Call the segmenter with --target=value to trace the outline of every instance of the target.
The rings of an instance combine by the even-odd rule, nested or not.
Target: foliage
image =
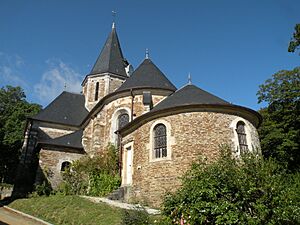
[[[48,197],[44,196],[40,197],[36,197],[27,199],[22,199],[16,200],[8,205],[8,206],[42,219],[51,223],[51,224],[70,225],[84,224],[87,225],[119,225],[121,221],[121,210],[117,208],[114,208],[104,203],[94,203],[78,196],[69,196],[55,195],[51,195]]]
[[[64,182],[60,185],[60,191],[67,195],[70,194],[88,195],[97,196],[104,196],[111,192],[120,186],[120,179],[118,173],[118,165],[117,156],[118,152],[113,145],[109,145],[104,153],[99,154],[94,156],[95,157],[86,156],[74,162],[69,169],[64,172],[63,175]]]
[[[260,111],[260,112],[263,117],[263,122],[259,130],[261,140],[262,154],[267,157],[272,157],[288,166],[289,170],[295,171],[300,169],[300,66],[290,71],[284,70],[277,73],[272,76],[272,79],[268,79],[260,88],[257,94],[258,96],[259,103],[264,102],[268,103],[268,106]]]
[[[12,183],[16,170],[18,162],[19,155],[23,140],[23,134],[27,117],[37,113],[40,111],[41,107],[40,105],[28,103],[26,100],[25,92],[19,87],[6,86],[0,89],[0,152],[1,156],[0,161],[0,182]]]
[[[5,188],[13,188],[13,185],[12,184],[0,183],[0,189]]]
[[[31,197],[44,196],[48,196],[52,193],[52,189],[50,185],[49,185],[45,180],[42,184],[38,185],[35,186],[35,191],[29,196]]]
[[[151,224],[149,215],[145,209],[141,207],[139,207],[134,210],[123,210],[121,219],[122,219],[121,225],[147,225]]]
[[[294,51],[299,50],[300,46],[299,48],[300,44],[300,24],[296,24],[295,28],[295,32],[293,34],[293,39],[290,41],[288,49],[289,52],[296,52]]]
[[[173,220],[174,223],[179,223],[180,220],[186,224],[273,224],[300,224],[300,174],[286,175],[285,170],[272,159],[264,160],[262,157],[250,154],[244,155],[241,160],[233,159],[230,154],[230,150],[223,150],[220,159],[213,163],[209,164],[203,160],[193,164],[191,170],[186,173],[183,179],[183,186],[175,193],[167,195],[164,203],[163,214]]]

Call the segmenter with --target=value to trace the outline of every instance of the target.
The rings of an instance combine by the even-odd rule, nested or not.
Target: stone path
[[[53,225],[51,224],[37,218],[33,217],[29,215],[13,209],[6,206],[0,206],[0,225],[44,225]]]
[[[136,210],[137,208],[141,208],[142,206],[138,204],[130,204],[117,201],[110,200],[106,198],[97,197],[83,196],[79,196],[85,198],[93,202],[97,203],[101,202],[117,207],[121,208],[126,209]],[[160,211],[155,209],[152,209],[147,207],[143,207],[149,214],[156,215],[160,214]]]

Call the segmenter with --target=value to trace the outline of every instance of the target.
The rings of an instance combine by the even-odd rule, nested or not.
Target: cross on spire
[[[112,11],[112,20],[113,20],[112,24],[112,28],[115,28],[115,23],[116,15],[116,11]]]
[[[145,53],[145,58],[148,59],[149,59],[149,50],[150,49],[146,48]]]

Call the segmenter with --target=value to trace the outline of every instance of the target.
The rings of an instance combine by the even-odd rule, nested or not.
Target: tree
[[[300,173],[287,175],[282,167],[272,159],[264,160],[262,157],[252,154],[243,155],[242,160],[235,160],[230,154],[230,150],[222,150],[221,157],[217,161],[210,164],[204,160],[200,160],[192,165],[191,170],[187,172],[183,178],[183,186],[175,193],[167,195],[163,207],[163,214],[176,224],[186,221],[184,224],[196,225],[201,224],[251,224],[255,225],[276,224],[300,224]]]
[[[0,182],[12,183],[14,177],[18,162],[19,155],[23,140],[24,134],[24,130],[27,117],[37,113],[40,111],[41,107],[40,105],[28,103],[26,100],[26,96],[23,90],[19,87],[6,86],[0,89],[0,155],[1,153],[0,162]]]
[[[257,94],[259,103],[264,102],[268,103],[268,106],[260,111],[263,117],[263,122],[259,130],[261,141],[262,152],[264,156],[274,158],[279,162],[285,163],[289,170],[294,171],[300,169],[300,66],[290,71],[286,70],[279,71],[275,74],[262,85],[260,85],[259,90]]]
[[[300,24],[296,24],[295,28],[295,32],[293,34],[293,39],[290,41],[288,49],[288,52],[296,52],[294,51],[299,50],[300,44]]]

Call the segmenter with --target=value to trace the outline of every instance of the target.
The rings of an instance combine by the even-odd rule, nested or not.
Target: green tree
[[[290,41],[288,49],[289,52],[296,52],[294,51],[299,50],[300,44],[300,24],[296,24],[295,28],[295,32],[293,34],[293,39]]]
[[[163,214],[176,224],[180,224],[180,221],[186,221],[186,224],[194,225],[203,224],[251,224],[255,225],[278,224],[300,224],[300,173],[286,175],[284,169],[272,159],[266,160],[259,156],[250,154],[242,156],[242,160],[235,160],[230,154],[230,150],[222,150],[221,157],[217,161],[210,164],[203,160],[193,164],[191,170],[186,173],[183,179],[183,185],[176,193],[167,195],[163,207]]]
[[[260,111],[263,117],[263,122],[259,130],[261,140],[262,154],[267,157],[272,157],[276,159],[280,162],[286,164],[291,171],[300,170],[300,66],[290,71],[284,69],[275,74],[262,85],[260,85],[259,90],[257,94],[259,103],[265,102],[269,105]]]
[[[25,92],[19,87],[6,86],[0,89],[0,155],[1,153],[0,162],[0,182],[12,183],[14,178],[18,162],[19,155],[23,140],[24,134],[24,130],[26,122],[26,118],[40,111],[41,107],[40,105],[28,103],[26,100]]]

